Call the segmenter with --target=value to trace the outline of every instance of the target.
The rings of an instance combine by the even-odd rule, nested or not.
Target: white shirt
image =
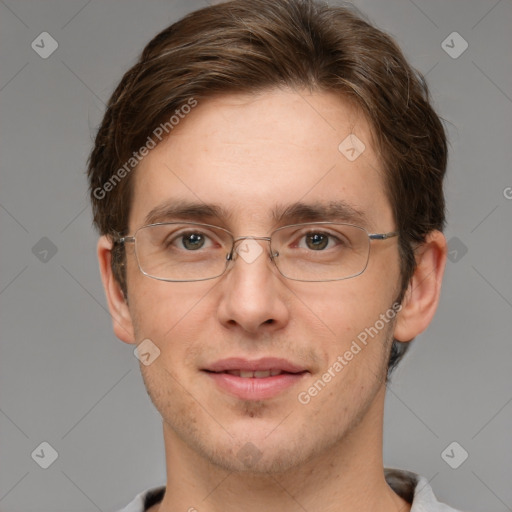
[[[388,484],[396,493],[410,503],[412,503],[411,512],[460,512],[437,500],[429,483],[426,478],[411,472],[395,469],[385,469],[385,477]],[[159,487],[142,492],[137,495],[134,500],[119,512],[144,512],[157,503],[162,501],[165,491],[165,487]]]

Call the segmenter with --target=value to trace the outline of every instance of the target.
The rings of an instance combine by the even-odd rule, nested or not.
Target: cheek
[[[184,385],[182,376],[179,372],[181,365],[177,366],[169,365],[167,361],[161,361],[162,357],[169,357],[166,353],[149,366],[141,365],[141,372],[147,392],[151,400],[164,419],[178,431],[190,436],[194,436],[198,430],[199,420],[205,412],[201,410],[201,404],[194,397],[197,393],[185,392],[190,386]]]
[[[390,321],[379,330],[371,331],[358,331],[367,335],[364,343],[359,340],[356,335],[347,337],[342,341],[338,339],[338,345],[332,348],[328,356],[329,361],[319,373],[313,376],[298,398],[299,402],[308,408],[308,412],[311,416],[324,415],[326,411],[335,411],[335,417],[330,413],[328,422],[334,429],[338,421],[353,422],[364,413],[363,409],[369,406],[375,394],[385,381],[387,373],[387,362],[388,352],[394,322]]]
[[[198,356],[194,353],[203,337],[206,327],[205,322],[211,321],[211,306],[206,298],[215,284],[211,282],[185,283],[174,283],[155,280],[143,275],[139,271],[140,276],[135,276],[131,286],[133,300],[130,299],[130,307],[137,340],[150,339],[160,350],[161,362],[168,368],[176,368],[176,371],[191,366]]]
[[[200,309],[202,299],[207,295],[215,284],[213,281],[179,283],[162,281],[146,276],[140,271],[134,255],[127,260],[127,285],[130,310],[135,321],[136,327],[140,334],[149,337],[153,336],[159,339],[165,338],[173,330],[187,324],[188,317],[195,314],[195,310]]]
[[[312,381],[322,380],[317,387],[321,389],[322,398],[317,401],[317,405],[328,402],[336,404],[336,410],[345,407],[347,396],[352,396],[354,400],[362,399],[374,386],[385,378],[388,356],[396,313],[391,306],[394,299],[394,290],[387,279],[380,281],[370,274],[363,274],[355,279],[325,285],[321,301],[317,298],[314,310],[318,319],[317,325],[308,325],[311,337],[320,329],[326,334],[316,348],[322,352],[323,367]],[[307,304],[315,304],[313,293],[303,300]]]
[[[391,307],[394,296],[394,287],[390,286],[389,276],[384,279],[377,279],[370,273],[366,272],[355,278],[345,281],[321,283],[315,287],[305,287],[293,291],[301,300],[302,308],[306,308],[313,313],[317,323],[307,326],[311,332],[319,331],[332,335],[327,337],[332,348],[346,345],[366,328],[371,326]],[[296,313],[296,318],[301,318],[306,311]]]

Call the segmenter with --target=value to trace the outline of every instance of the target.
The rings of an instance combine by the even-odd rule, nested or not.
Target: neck
[[[160,512],[171,512],[177,510],[186,510],[202,512],[232,512],[242,510],[246,512],[293,510],[306,510],[310,512],[367,512],[408,512],[411,506],[391,490],[384,478],[382,455],[382,423],[385,386],[377,395],[371,408],[359,424],[353,427],[349,433],[335,445],[316,455],[305,464],[282,473],[262,474],[247,472],[231,472],[214,465],[189,447],[164,423],[164,432],[167,466],[167,489],[163,502],[153,510]]]

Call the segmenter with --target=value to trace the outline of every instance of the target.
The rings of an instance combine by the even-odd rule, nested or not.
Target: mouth
[[[253,371],[235,370],[229,370],[221,372],[214,372],[217,373],[224,373],[235,376],[243,378],[256,378],[258,379],[271,377],[283,374],[284,373],[289,373],[279,369],[270,369],[268,370]]]
[[[202,370],[221,391],[242,400],[262,400],[274,397],[295,385],[311,372],[306,369],[285,359],[273,358],[265,358],[251,361],[241,358],[230,358],[215,362]]]

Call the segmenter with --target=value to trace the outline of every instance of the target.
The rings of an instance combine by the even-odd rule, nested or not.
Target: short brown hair
[[[423,76],[409,65],[398,46],[390,36],[371,25],[352,7],[329,6],[310,0],[234,0],[193,12],[160,33],[146,46],[137,62],[124,76],[110,99],[89,159],[88,173],[94,221],[100,232],[114,238],[127,232],[132,193],[132,169],[137,163],[132,157],[152,136],[154,130],[193,98],[195,102],[218,94],[258,92],[277,87],[334,92],[357,106],[369,122],[376,150],[380,154],[386,181],[386,192],[391,204],[399,235],[402,287],[399,300],[403,297],[415,267],[414,247],[423,242],[430,231],[443,229],[445,221],[443,182],[447,161],[447,142],[443,125],[430,104],[430,94]],[[124,250],[113,250],[113,271],[126,295]],[[389,372],[399,362],[409,344],[394,340],[389,361]]]

